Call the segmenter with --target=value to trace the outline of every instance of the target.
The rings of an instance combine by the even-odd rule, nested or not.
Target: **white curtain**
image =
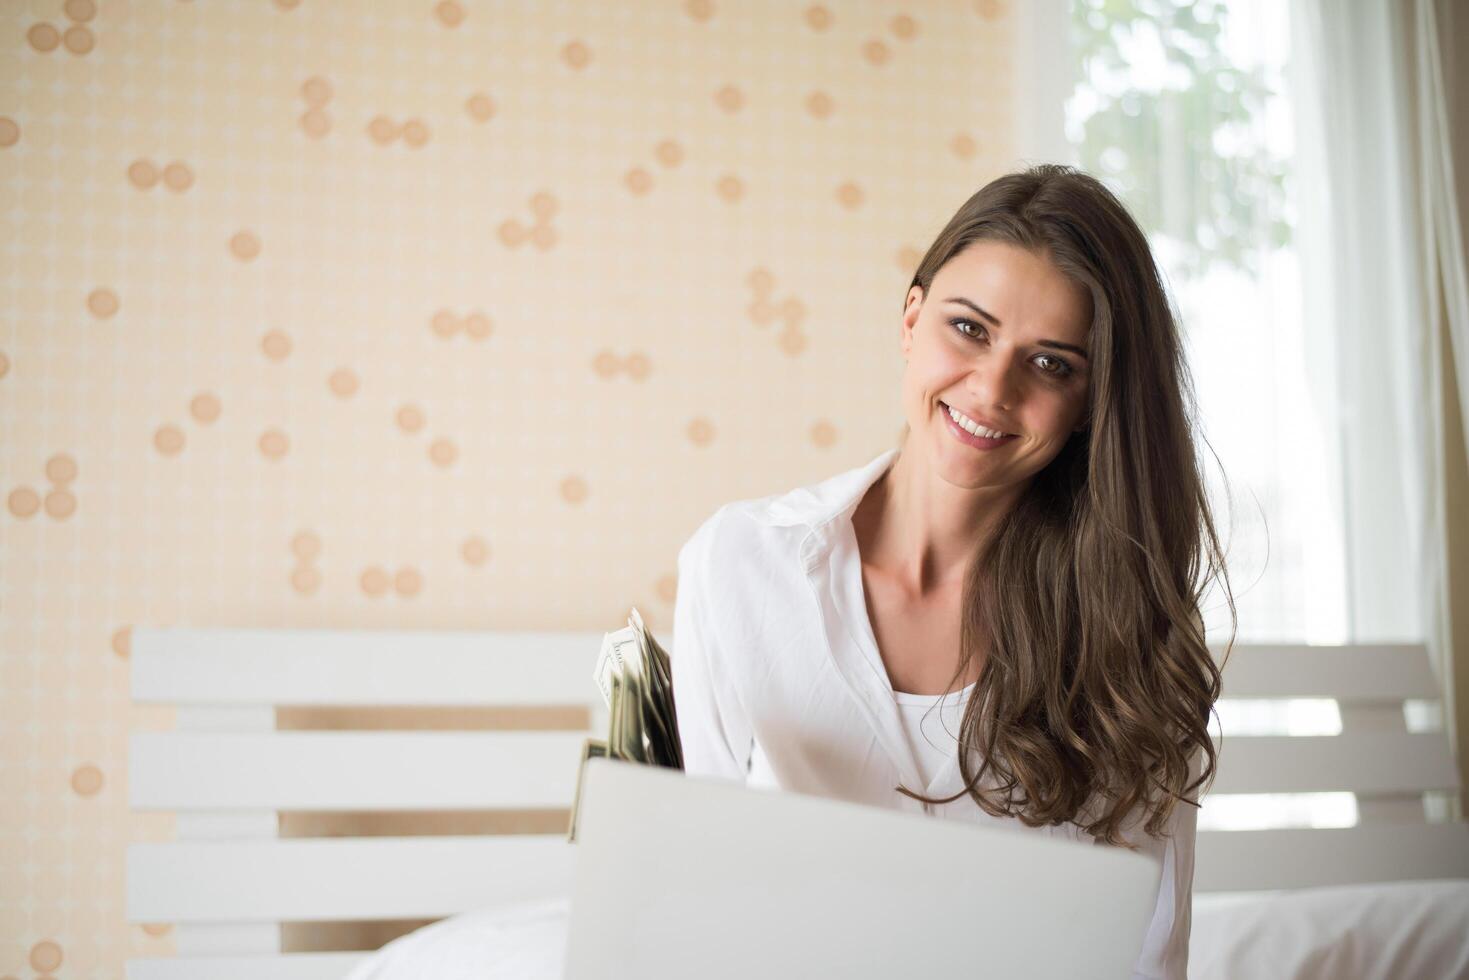
[[[1335,407],[1329,456],[1340,475],[1350,640],[1426,641],[1443,694],[1444,720],[1451,743],[1455,741],[1450,622],[1446,588],[1446,508],[1466,503],[1446,500],[1443,459],[1444,394],[1440,376],[1441,358],[1456,357],[1461,390],[1469,376],[1469,292],[1465,272],[1462,176],[1454,170],[1450,120],[1464,111],[1452,75],[1452,36],[1464,23],[1454,24],[1453,0],[1297,0],[1292,6],[1293,66],[1301,171],[1322,177],[1302,189],[1299,237],[1307,330],[1325,356],[1310,376],[1317,403]],[[1440,336],[1452,336],[1452,350],[1441,349]],[[1469,396],[1460,400],[1469,417]]]

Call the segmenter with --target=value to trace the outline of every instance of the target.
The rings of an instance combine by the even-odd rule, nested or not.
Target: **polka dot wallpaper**
[[[1014,165],[1013,16],[1008,0],[795,3],[788,0],[519,0],[8,0],[0,12],[0,758],[0,977],[120,977],[125,957],[170,952],[171,924],[124,921],[123,856],[128,841],[168,839],[173,818],[127,810],[127,732],[170,727],[171,714],[128,702],[130,632],[139,625],[612,630],[635,604],[655,630],[671,627],[676,548],[719,503],[811,483],[894,445],[902,428],[898,314],[921,251],[966,196]]]

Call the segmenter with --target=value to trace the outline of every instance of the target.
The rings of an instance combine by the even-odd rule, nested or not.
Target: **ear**
[[[915,285],[910,288],[901,322],[901,345],[904,358],[908,356],[911,350],[913,331],[920,313],[924,297],[923,287]]]

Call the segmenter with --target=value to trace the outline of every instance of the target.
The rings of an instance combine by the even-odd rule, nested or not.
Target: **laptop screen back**
[[[1016,830],[992,828],[824,798],[758,788],[605,758],[589,759],[582,786],[565,980],[842,977],[846,980],[884,980],[934,971],[936,976],[1127,979],[1139,954],[1157,894],[1161,867],[1148,856]]]

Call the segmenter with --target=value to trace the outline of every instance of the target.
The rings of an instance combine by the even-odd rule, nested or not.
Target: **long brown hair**
[[[911,281],[927,296],[934,276],[945,263],[975,241],[999,239],[1046,258],[1092,297],[1087,426],[1075,433],[979,547],[964,584],[958,681],[982,649],[985,663],[961,722],[959,764],[966,788],[952,797],[934,800],[897,786],[899,793],[930,803],[948,803],[968,793],[991,816],[1016,816],[1030,827],[1074,821],[1093,837],[1128,847],[1120,832],[1140,806],[1146,834],[1159,837],[1180,801],[1214,779],[1218,760],[1208,724],[1220,692],[1221,670],[1206,645],[1199,605],[1210,580],[1220,580],[1231,615],[1231,649],[1238,620],[1195,446],[1196,405],[1178,327],[1147,240],[1122,203],[1097,179],[1070,166],[1043,164],[993,180],[967,200],[929,247]],[[970,751],[983,757],[978,772],[971,767]],[[1191,765],[1207,759],[1191,781]]]

